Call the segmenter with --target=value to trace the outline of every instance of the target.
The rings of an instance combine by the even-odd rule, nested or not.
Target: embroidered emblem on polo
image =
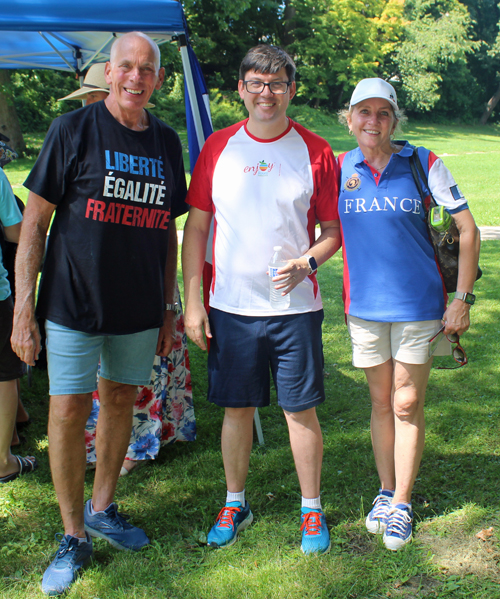
[[[346,190],[353,191],[360,188],[361,184],[361,181],[358,174],[353,174],[345,183],[344,187]]]

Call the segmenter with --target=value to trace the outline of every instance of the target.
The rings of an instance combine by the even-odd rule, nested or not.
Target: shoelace
[[[372,518],[376,519],[381,518],[386,516],[386,511],[387,507],[391,504],[391,499],[384,495],[378,495],[374,500],[372,504],[374,507],[372,511]]]
[[[319,535],[321,531],[321,517],[320,513],[316,512],[310,512],[304,515],[304,519],[300,529],[302,531],[305,527],[306,535]]]
[[[392,506],[388,513],[388,528],[385,534],[395,533],[400,535],[404,535],[407,529],[407,525],[411,523],[412,519],[407,511]]]
[[[238,507],[223,507],[218,516],[218,526],[225,528],[232,528],[234,525],[234,518],[236,514],[242,510]]]
[[[121,530],[126,530],[132,528],[132,527],[127,521],[128,516],[118,513],[116,504],[112,504],[110,510],[105,512],[110,520],[113,528],[118,528]]]
[[[72,554],[68,555],[71,551],[71,553],[75,551],[78,544],[78,540],[73,537],[68,537],[61,533],[56,533],[55,536],[56,540],[60,543],[60,548],[52,555],[57,558],[58,562],[64,562],[64,564],[71,562],[72,558]]]

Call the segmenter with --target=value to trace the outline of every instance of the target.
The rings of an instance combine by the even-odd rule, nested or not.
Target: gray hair
[[[138,37],[146,40],[149,44],[154,53],[154,64],[156,73],[157,75],[160,68],[160,51],[158,46],[149,36],[142,32],[129,32],[124,35],[117,38],[113,43],[111,47],[110,54],[110,63],[113,64],[116,58],[116,54],[120,41],[125,39],[129,37]]]

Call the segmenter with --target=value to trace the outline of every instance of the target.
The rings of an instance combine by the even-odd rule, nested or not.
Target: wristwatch
[[[316,273],[318,266],[316,260],[313,256],[306,254],[302,256],[307,259],[309,267],[309,271],[308,275],[312,275],[312,274]]]
[[[172,311],[176,313],[177,313],[179,305],[176,301],[175,303],[171,304],[167,303],[164,304],[164,310],[167,311]]]
[[[474,294],[466,292],[456,292],[454,298],[454,299],[458,299],[463,301],[471,306],[475,304],[476,297]]]

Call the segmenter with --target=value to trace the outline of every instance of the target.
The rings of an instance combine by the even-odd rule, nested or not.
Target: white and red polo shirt
[[[282,245],[287,260],[297,258],[306,253],[314,242],[316,221],[324,222],[338,219],[336,200],[338,188],[338,169],[330,145],[322,138],[290,120],[287,130],[277,138],[263,140],[252,136],[246,128],[247,120],[213,134],[207,139],[194,170],[187,198],[189,205],[214,214],[213,257],[213,276],[210,295],[210,306],[226,312],[250,316],[266,316],[309,312],[321,309],[322,303],[316,276],[312,275],[295,288],[290,295],[290,307],[282,312],[272,309],[269,300],[269,279],[266,273],[273,253],[273,246]]]

